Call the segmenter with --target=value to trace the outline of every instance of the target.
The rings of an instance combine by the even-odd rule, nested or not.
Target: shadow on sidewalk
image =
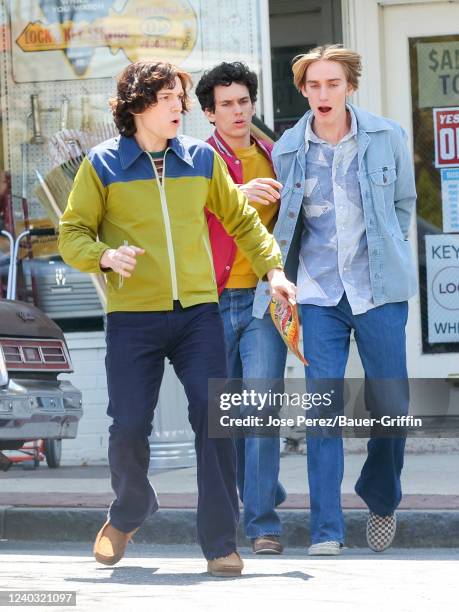
[[[214,577],[205,572],[199,573],[180,572],[174,573],[165,573],[157,574],[159,567],[152,567],[150,568],[138,566],[117,566],[119,567],[101,568],[96,569],[97,574],[101,573],[112,572],[109,576],[100,578],[96,577],[93,579],[88,578],[70,577],[65,579],[66,582],[77,583],[100,584],[113,584],[140,585],[187,586],[198,585],[204,582],[213,582],[239,580],[237,581],[257,578],[292,578],[306,581],[314,577],[301,571],[293,571],[281,573],[252,573],[244,572],[241,577],[229,578],[224,578]],[[202,563],[205,564],[204,558]]]

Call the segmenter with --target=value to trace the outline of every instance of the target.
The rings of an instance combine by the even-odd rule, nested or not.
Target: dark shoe
[[[283,485],[279,482],[277,484],[275,495],[275,507],[277,507],[286,501],[287,497],[287,493],[286,490]]]
[[[107,521],[103,526],[97,535],[94,546],[94,556],[97,561],[105,565],[114,565],[124,557],[126,547],[132,536],[138,529],[125,533],[115,528]]]
[[[13,463],[9,458],[0,451],[0,471],[5,471],[5,472],[9,470]]]
[[[238,577],[241,575],[244,564],[239,554],[236,551],[225,557],[221,557],[212,560],[208,560],[207,566],[207,570],[212,576],[221,577]]]
[[[395,514],[385,516],[381,516],[370,511],[367,522],[366,535],[367,542],[370,549],[376,552],[381,552],[390,547],[394,539],[396,531],[396,518]]]
[[[260,554],[264,555],[269,554],[278,555],[282,554],[283,550],[283,546],[280,541],[279,537],[275,535],[267,535],[254,539],[252,542],[252,549],[255,554]]]

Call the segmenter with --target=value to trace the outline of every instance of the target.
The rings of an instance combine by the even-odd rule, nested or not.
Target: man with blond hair
[[[114,120],[121,135],[94,147],[82,163],[60,225],[59,248],[66,262],[85,272],[106,272],[108,283],[107,348],[106,362],[110,417],[109,458],[112,483],[116,498],[109,509],[108,519],[95,538],[94,553],[97,561],[112,566],[123,557],[127,543],[144,521],[158,509],[156,494],[148,480],[149,437],[164,370],[164,360],[169,358],[189,400],[189,419],[195,434],[198,490],[197,528],[199,541],[211,575],[226,577],[240,575],[244,565],[236,550],[236,531],[238,516],[235,449],[232,439],[210,438],[208,430],[208,379],[227,377],[223,327],[218,307],[218,298],[204,207],[213,212],[246,255],[257,275],[268,279],[273,296],[282,301],[294,297],[295,287],[286,280],[278,247],[241,191],[236,188],[222,160],[207,143],[178,134],[182,114],[188,110],[191,76],[168,63],[140,61],[126,67],[118,79],[116,96],[111,102]]]
[[[350,336],[353,332],[365,373],[367,410],[376,414],[392,410],[405,415],[408,408],[405,329],[408,311],[408,300],[416,291],[416,276],[407,235],[416,198],[413,169],[403,129],[392,120],[376,116],[349,103],[346,98],[357,89],[361,72],[361,59],[358,54],[339,45],[325,45],[295,58],[293,68],[295,86],[309,102],[310,109],[294,127],[286,131],[274,147],[273,160],[278,180],[284,185],[281,208],[274,234],[280,245],[290,280],[297,276],[297,300],[301,308],[305,354],[311,363],[306,372],[308,391],[335,390],[334,411],[339,414],[343,408],[343,382],[349,351]],[[310,501],[311,555],[339,555],[345,537],[340,491],[343,474],[343,445],[341,431],[307,430],[307,449]],[[396,528],[395,510],[402,499],[400,477],[403,464],[405,437],[399,433],[391,436],[373,436],[368,443],[368,455],[355,487],[356,492],[368,505],[367,542],[373,551],[382,551],[392,544]],[[254,316],[262,317],[269,302],[260,283],[254,303]]]

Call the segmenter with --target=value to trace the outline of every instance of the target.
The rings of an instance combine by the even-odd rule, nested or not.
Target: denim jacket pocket
[[[393,184],[396,180],[397,176],[395,167],[390,167],[384,166],[384,167],[369,171],[368,175],[371,180],[375,185],[382,186],[387,186]]]
[[[393,235],[395,231],[400,231],[395,213],[394,203],[395,187],[397,176],[395,167],[382,166],[368,172],[368,176],[373,202],[373,211],[376,217],[379,230],[381,235]]]

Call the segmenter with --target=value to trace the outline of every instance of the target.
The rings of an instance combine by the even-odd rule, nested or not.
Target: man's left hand
[[[272,298],[286,305],[296,302],[296,286],[287,279],[283,270],[276,268],[269,271],[267,274]]]

